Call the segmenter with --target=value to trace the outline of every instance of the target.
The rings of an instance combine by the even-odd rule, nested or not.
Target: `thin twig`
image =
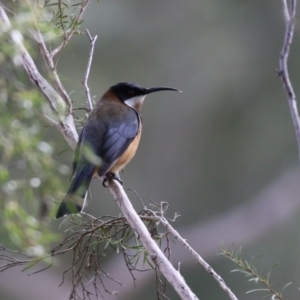
[[[88,108],[91,111],[93,109],[93,105],[90,93],[89,87],[87,82],[89,77],[91,67],[93,56],[94,50],[94,46],[97,39],[97,35],[93,37],[90,34],[89,30],[86,30],[90,43],[90,48],[88,61],[87,65],[86,72],[83,79],[83,84],[85,88],[86,94],[86,104]]]
[[[76,26],[72,26],[74,27],[65,35],[64,40],[60,45],[51,52],[51,57],[53,58],[58,54],[59,54],[61,50],[63,50],[66,45],[67,45],[74,33]],[[76,20],[74,20],[74,24],[78,23],[81,19],[83,14],[87,7],[90,1],[91,0],[82,0],[82,2],[80,10],[76,18]]]
[[[38,44],[41,53],[43,57],[49,72],[50,72],[54,80],[54,84],[58,92],[68,107],[69,112],[71,112],[72,108],[72,102],[70,97],[63,86],[57,72],[55,63],[54,62],[52,56],[51,56],[49,51],[47,48],[42,35],[37,26],[36,27],[36,32],[31,31],[31,32]]]
[[[66,91],[63,86],[57,73],[57,71],[56,66],[50,53],[45,43],[42,33],[40,32],[37,19],[36,14],[32,13],[33,19],[33,21],[35,25],[35,32],[34,30],[30,30],[31,33],[37,42],[41,53],[45,62],[49,72],[50,72],[54,80],[54,87],[55,85],[57,91],[60,95],[64,101],[68,108],[68,113],[70,114],[72,110],[71,103],[72,105],[71,99]],[[29,6],[33,4],[28,1],[28,6]],[[38,5],[38,3],[34,4],[33,5],[34,8],[34,5]]]
[[[282,300],[283,300],[282,296],[282,292],[278,292],[274,289],[272,284],[270,282],[270,277],[271,271],[269,271],[267,276],[263,276],[260,271],[258,271],[256,267],[250,262],[242,259],[241,254],[241,249],[240,247],[237,251],[231,250],[221,249],[221,254],[228,258],[236,264],[239,268],[234,270],[235,271],[239,271],[243,273],[246,277],[251,277],[253,278],[248,280],[250,281],[253,279],[256,284],[259,282],[265,286],[265,288],[263,289],[255,289],[246,293],[248,293],[261,290],[265,291],[269,291],[272,295],[271,299]]]
[[[283,12],[286,26],[284,39],[282,49],[280,53],[279,63],[279,67],[278,76],[280,77],[287,95],[290,112],[294,126],[295,131],[298,145],[298,154],[300,160],[300,120],[298,111],[297,106],[296,96],[289,76],[288,65],[288,59],[293,38],[295,28],[296,8],[297,0],[290,0],[290,5],[288,5],[288,0],[282,0],[283,4]]]
[[[165,217],[161,216],[160,221],[174,237],[176,239],[186,248],[197,261],[200,264],[204,267],[207,272],[213,276],[215,280],[219,283],[220,287],[225,291],[232,300],[238,300],[238,299],[224,281],[205,260],[187,243],[185,239],[183,239],[180,235],[170,224]]]

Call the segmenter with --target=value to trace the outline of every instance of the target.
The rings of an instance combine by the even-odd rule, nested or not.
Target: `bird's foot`
[[[108,187],[108,182],[114,179],[115,180],[116,180],[122,185],[123,185],[123,181],[121,180],[120,176],[114,173],[108,173],[104,176],[106,177],[104,178],[102,183],[104,187]]]

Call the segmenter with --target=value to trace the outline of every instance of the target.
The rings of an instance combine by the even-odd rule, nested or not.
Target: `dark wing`
[[[101,158],[101,163],[99,167],[99,175],[101,176],[105,175],[117,160],[125,151],[138,133],[139,127],[139,117],[136,111],[131,108],[127,107],[124,111],[120,112],[117,116],[113,115],[105,115],[101,118],[95,118],[91,117],[84,126],[81,145],[86,145],[92,148],[94,154]]]

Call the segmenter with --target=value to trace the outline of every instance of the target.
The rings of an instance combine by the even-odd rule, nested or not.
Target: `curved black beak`
[[[166,87],[154,87],[152,88],[146,88],[145,91],[145,95],[155,92],[168,90],[172,91],[183,92],[179,90],[174,88]]]

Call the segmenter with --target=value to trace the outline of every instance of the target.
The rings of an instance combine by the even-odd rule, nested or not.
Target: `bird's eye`
[[[134,94],[134,91],[132,90],[131,90],[127,93],[131,96],[135,95]]]

